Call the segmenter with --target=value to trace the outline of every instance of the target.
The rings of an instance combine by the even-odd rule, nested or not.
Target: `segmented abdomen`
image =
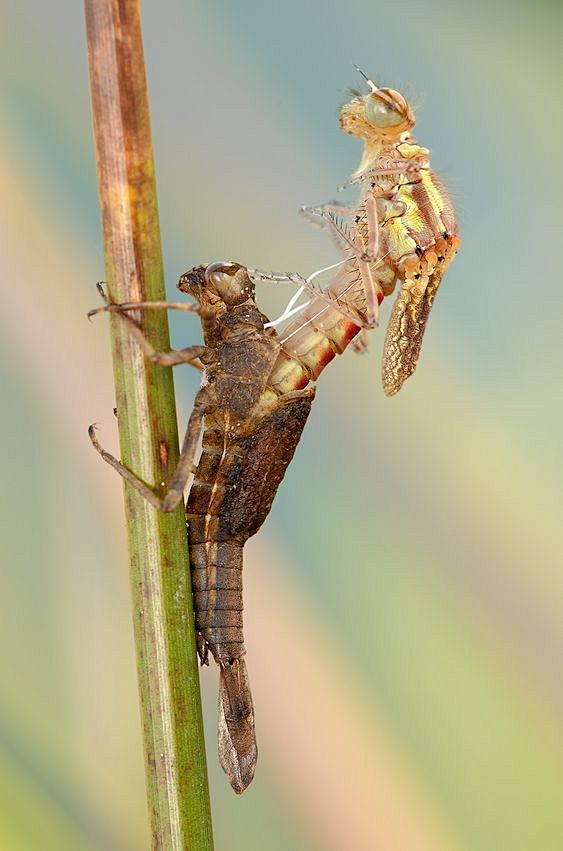
[[[233,541],[206,541],[206,517],[190,515],[189,519],[190,525],[190,564],[194,601],[195,623],[196,632],[201,634],[206,646],[210,647],[217,663],[229,663],[244,655],[242,611],[242,545]]]
[[[228,494],[235,487],[241,468],[238,444],[228,445],[227,431],[209,426],[204,433],[202,452],[186,506],[186,514],[189,526],[190,567],[192,580],[196,632],[202,637],[205,648],[210,648],[217,663],[232,661],[244,655],[242,623],[242,549],[245,538],[233,539],[230,518],[227,512],[229,503]],[[199,641],[200,654],[204,663],[206,652]]]
[[[272,371],[268,385],[278,392],[285,393],[305,387],[310,381],[314,381],[337,354],[342,354],[361,329],[361,325],[356,323],[321,298],[314,298],[311,303],[281,334],[281,350]],[[350,314],[357,314],[362,321],[367,313],[365,295],[356,260],[352,258],[324,291],[340,303]]]
[[[293,399],[279,398],[264,400],[264,409],[257,422],[250,423],[248,433],[238,436],[232,434],[229,413],[224,412],[206,425],[201,456],[186,507],[189,530],[190,554],[196,630],[200,637],[199,648],[203,662],[208,647],[218,663],[225,667],[244,655],[242,609],[242,551],[245,541],[259,530],[267,516],[279,485],[292,458],[310,410],[315,391],[311,388]]]

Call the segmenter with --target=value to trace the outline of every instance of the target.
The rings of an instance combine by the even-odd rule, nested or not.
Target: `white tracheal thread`
[[[264,328],[274,327],[287,319],[303,310],[311,303],[311,299],[294,308],[294,305],[306,288],[302,285],[296,292],[290,300],[282,314],[276,319],[265,324]],[[344,259],[314,272],[306,278],[306,283],[310,284],[317,276],[347,263],[352,258],[344,258]]]
[[[292,333],[285,337],[279,341],[283,344],[287,342],[293,336],[301,331],[307,325],[313,322],[328,309],[333,309],[331,305],[327,304],[322,308],[313,316],[308,318],[302,325],[295,329]],[[338,296],[339,299],[357,284],[359,279],[356,279],[349,284]],[[375,269],[390,253],[390,249],[382,257],[378,259],[374,266]],[[336,266],[344,264],[354,258],[348,258],[333,265]],[[309,301],[298,309],[303,309],[311,302]],[[327,270],[324,269],[312,274],[315,275]],[[298,312],[297,309],[292,312],[294,313]],[[327,269],[334,268],[332,267],[327,267]],[[292,300],[293,302],[295,299],[295,295]],[[303,290],[303,286],[299,289]],[[297,296],[300,293],[296,293]],[[276,320],[277,323],[280,320]]]

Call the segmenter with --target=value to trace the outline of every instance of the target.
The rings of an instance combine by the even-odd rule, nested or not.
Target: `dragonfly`
[[[254,280],[292,280],[301,286],[277,323],[296,314],[301,314],[281,334],[281,344],[288,362],[280,366],[273,385],[281,389],[300,385],[302,365],[310,378],[316,378],[329,360],[363,330],[362,342],[355,347],[360,351],[365,348],[365,330],[378,324],[380,303],[400,285],[400,290],[390,315],[383,348],[382,377],[384,392],[390,396],[396,394],[416,368],[430,311],[443,276],[460,245],[457,222],[451,200],[442,182],[430,166],[429,151],[410,134],[415,122],[413,110],[404,96],[389,87],[379,88],[359,69],[369,89],[366,95],[352,90],[353,98],[341,108],[339,125],[347,133],[363,140],[364,148],[359,166],[342,189],[359,183],[360,191],[356,204],[347,206],[332,202],[315,207],[301,208],[308,218],[327,226],[343,257],[339,270],[320,294],[309,281],[294,274],[274,274],[252,269]],[[294,307],[296,298],[305,291],[310,297],[302,306]]]

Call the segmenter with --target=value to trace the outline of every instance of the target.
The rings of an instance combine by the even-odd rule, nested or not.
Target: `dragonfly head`
[[[370,90],[369,94],[357,96],[343,106],[340,113],[340,126],[346,132],[364,139],[368,143],[372,144],[392,141],[399,138],[402,134],[411,130],[415,123],[414,114],[406,99],[398,92],[389,88],[378,88],[369,80]]]

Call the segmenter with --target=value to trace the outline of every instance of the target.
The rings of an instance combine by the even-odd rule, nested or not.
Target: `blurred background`
[[[322,374],[311,419],[266,525],[246,549],[246,608],[248,660],[256,707],[260,754],[257,778],[243,798],[236,798],[219,770],[215,752],[216,670],[202,672],[217,851],[526,851],[563,849],[563,590],[561,512],[561,224],[561,5],[554,2],[366,2],[204,3],[146,0],[143,17],[168,294],[181,273],[195,263],[227,258],[263,268],[309,272],[337,259],[329,239],[298,216],[298,205],[329,200],[357,165],[361,145],[338,130],[338,108],[358,79],[351,63],[410,97],[418,108],[417,133],[454,195],[463,247],[447,274],[434,307],[417,374],[393,399],[384,398],[379,379],[383,328],[372,333],[366,357],[347,353]],[[22,0],[5,8],[0,41],[2,356],[2,549],[0,637],[0,847],[6,851],[135,851],[149,848],[120,483],[90,448],[85,427],[98,420],[104,446],[117,447],[108,330],[103,317],[88,325],[85,311],[97,303],[94,283],[104,278],[82,6]],[[187,368],[176,372],[180,422],[185,423],[199,377]],[[193,317],[175,315],[171,325],[176,346],[200,341]],[[272,315],[292,294],[265,285],[259,300]]]

